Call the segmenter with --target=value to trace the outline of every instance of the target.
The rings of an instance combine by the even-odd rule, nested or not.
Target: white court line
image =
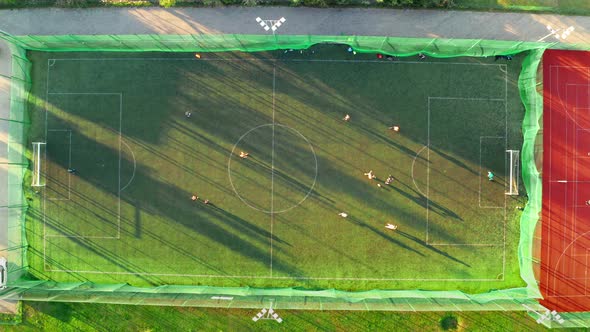
[[[117,188],[118,194],[118,213],[117,238],[120,239],[121,235],[121,171],[122,149],[122,118],[123,102],[122,93],[119,93],[119,106],[120,110],[119,119],[119,145],[118,176],[118,184]]]
[[[352,280],[407,280],[458,281],[500,281],[496,278],[486,279],[418,279],[414,278],[408,279],[392,279],[370,278],[312,278],[314,277],[307,278],[303,277],[298,279],[319,279]],[[59,61],[70,60],[74,61],[85,60],[95,61],[114,60],[158,60],[173,61],[177,60],[192,61],[203,61],[203,59],[198,60],[188,59],[147,59],[143,58],[97,59],[90,58],[86,59],[79,59],[49,59],[55,61]],[[501,68],[506,68],[506,65],[502,64],[489,64],[467,63],[430,62],[414,62],[404,61],[398,63],[403,64],[413,63],[420,64],[468,65],[487,66],[498,66]],[[294,61],[322,62],[364,62],[387,63],[390,62],[376,61],[361,61],[355,60],[333,61],[329,60],[325,61],[321,60],[291,60]],[[231,60],[218,60],[212,59],[208,61],[274,61],[272,60],[257,59]],[[107,95],[112,93],[58,93],[61,94],[94,94],[98,95],[103,94]],[[58,270],[65,272],[81,272],[92,273],[91,271]],[[279,279],[291,279],[294,277],[272,277]],[[114,274],[118,274],[115,272],[95,272],[97,273]],[[119,196],[119,228],[120,226],[120,198]],[[210,276],[213,277],[240,277],[238,276]],[[473,100],[470,98],[454,98],[458,99]],[[121,139],[119,153],[121,159]],[[252,276],[252,278],[263,278],[259,276]],[[429,159],[430,149],[428,150],[428,161]],[[274,117],[273,119],[273,133],[274,131]],[[142,274],[145,275],[158,275],[156,274]],[[122,99],[121,101],[121,113],[122,111]],[[119,179],[121,174],[119,168]],[[121,127],[119,134],[121,136]],[[47,270],[50,271],[58,271],[56,270]],[[442,97],[439,99],[443,99],[446,97]],[[466,244],[458,244],[462,246]],[[167,276],[171,274],[163,274]],[[273,146],[274,144],[274,137],[273,139]],[[120,165],[121,160],[120,158],[119,163]],[[317,169],[316,171],[316,178],[317,176]],[[120,114],[120,119],[122,115]]]
[[[574,169],[574,174],[570,175],[577,180],[576,166],[574,160],[575,155],[576,141],[577,137],[574,137],[574,142],[569,142],[568,131],[568,127],[566,123],[566,134],[565,136],[566,142],[565,146],[567,147],[574,146],[574,154],[569,156],[567,154],[565,159],[566,163],[565,171],[566,173],[566,178],[568,178],[567,173],[569,167],[569,162],[571,162]],[[565,235],[563,238],[563,247],[565,247],[568,240],[572,240],[575,236],[575,219],[576,213],[575,209],[572,209],[571,214],[571,220],[566,219],[565,217],[564,221],[569,222],[568,228],[570,229],[570,236],[567,240]],[[577,115],[575,112],[575,110],[578,105],[578,96],[577,89],[574,89],[574,95],[575,105],[573,111],[573,115],[570,113],[569,109],[565,109],[565,113],[573,122],[573,128],[577,127]],[[568,197],[569,195],[566,184],[565,202],[564,211],[565,215],[567,215],[567,210],[570,208],[568,204]],[[566,101],[570,100],[569,99],[569,86],[570,85],[566,84]],[[572,252],[575,254],[576,247],[572,247]],[[577,184],[574,184],[574,190],[577,190]],[[566,149],[566,153],[569,153],[570,149]],[[574,136],[577,136],[577,130],[574,134]],[[575,203],[575,191],[574,193],[574,205]],[[575,273],[575,267],[573,267],[574,271]]]
[[[343,60],[335,59],[331,60],[313,59],[257,59],[211,59],[203,58],[199,59],[193,58],[61,58],[59,59],[48,59],[54,61],[186,61],[199,62],[203,61],[210,62],[286,62],[321,62],[364,63],[402,64],[423,64],[446,65],[459,65],[482,66],[497,66],[506,70],[508,65],[504,64],[491,64],[477,63],[455,62],[404,61],[363,60]]]
[[[69,134],[68,137],[69,142],[68,149],[68,169],[71,168],[72,152],[72,130],[70,129],[47,129],[46,127],[46,132],[54,131],[61,132],[66,132]],[[53,197],[47,198],[47,200],[54,201],[66,201],[71,200],[71,173],[68,172],[67,177],[68,185],[67,183],[68,193],[67,198],[61,198]],[[45,150],[45,155],[47,152],[47,147]],[[46,143],[48,142],[47,137],[45,141]],[[46,164],[47,162],[47,158],[46,160]],[[46,192],[45,190],[45,194],[46,196]]]
[[[588,275],[587,277],[588,271],[588,249],[589,251],[588,247],[586,250],[585,261],[584,282],[584,295],[588,296],[587,287]]]
[[[488,247],[503,246],[503,244],[502,243],[496,244],[457,244],[439,243],[428,243],[428,245],[433,246],[481,246]]]
[[[586,298],[589,296],[587,295],[546,295],[545,298]]]
[[[48,269],[47,272],[76,273],[101,274],[126,275],[151,276],[187,277],[219,278],[268,279],[291,279],[314,280],[341,280],[364,281],[447,281],[463,281],[467,282],[492,281],[502,282],[504,279],[492,278],[481,278],[477,279],[459,278],[379,278],[358,278],[336,277],[301,277],[297,276],[279,277],[275,276],[271,277],[262,275],[258,276],[230,275],[183,274],[150,273],[134,272],[108,272],[100,271],[80,270]]]
[[[44,107],[45,105],[45,138],[45,142],[47,142],[48,132],[48,122],[49,104],[48,100],[49,96],[49,87],[50,65],[50,59],[47,60],[46,83],[46,93]],[[43,188],[43,209],[42,207],[43,212],[43,265],[45,269],[46,255],[46,237],[47,233],[46,226],[46,219],[47,193],[47,188]],[[47,175],[47,146],[44,153],[44,159],[46,162],[42,164],[44,164],[44,173]]]
[[[499,206],[482,206],[481,202],[482,190],[482,183],[483,179],[482,170],[482,142],[484,138],[495,138],[493,139],[507,138],[504,136],[480,136],[479,145],[479,181],[478,204],[479,208],[483,208],[492,209],[502,208],[506,209],[506,206],[503,207]],[[505,165],[506,163],[506,156],[505,158]],[[505,168],[504,173],[506,173],[506,169]],[[506,176],[506,174],[503,175]]]
[[[114,95],[119,97],[119,121],[119,166],[118,174],[119,180],[119,189],[121,182],[121,153],[122,135],[121,131],[122,127],[122,93],[118,92],[99,93],[93,92],[49,92],[49,67],[48,65],[47,74],[46,99],[45,130],[46,134],[46,143],[47,141],[47,131],[53,131],[53,129],[48,129],[49,97],[51,95]],[[120,239],[121,233],[121,189],[118,190],[117,223],[117,236],[96,236],[74,235],[58,235],[60,234],[50,235],[47,234],[47,220],[46,203],[44,203],[43,214],[44,225],[43,238],[44,245],[43,252],[44,271],[50,271],[45,268],[47,260],[46,252],[47,250],[47,238],[51,237],[60,238],[85,238],[108,239]],[[69,166],[71,169],[71,129],[70,134]],[[71,186],[68,182],[69,193],[68,194],[68,199],[70,198]],[[44,201],[48,200],[46,191],[44,191]],[[65,131],[69,129],[57,129],[54,131]],[[47,158],[47,148],[45,154],[45,158]],[[68,173],[69,178],[72,175]]]
[[[570,226],[572,240],[577,232],[577,207],[579,206],[577,203],[579,198],[578,195],[579,174],[578,173],[578,158],[579,158],[577,153],[579,149],[578,138],[578,134],[580,130],[584,130],[582,126],[578,122],[578,113],[581,111],[579,110],[588,109],[587,107],[578,107],[578,91],[577,87],[582,86],[590,87],[590,85],[586,84],[572,84],[568,83],[566,86],[566,97],[568,92],[568,87],[573,86],[575,87],[575,105],[576,105],[573,109],[573,118],[574,126],[579,127],[576,130],[574,140],[574,156],[573,154],[574,172],[576,181],[574,183],[574,201],[572,205],[573,209],[573,225]],[[573,255],[577,254],[576,253],[576,246],[573,247]],[[576,264],[574,264],[573,268],[574,276],[575,274]],[[564,210],[568,208],[566,203],[566,206]],[[567,109],[565,113],[568,113]],[[566,197],[567,195],[567,189],[566,191]]]
[[[414,173],[415,163],[418,157],[424,149],[429,148],[427,147],[429,146],[425,145],[417,152],[413,159],[411,169],[411,175],[413,183],[417,191],[422,195],[426,197],[427,197],[420,189],[417,184],[415,180]]]
[[[568,150],[566,148],[565,157],[565,178],[569,178],[567,170],[568,170],[569,163],[568,163],[570,159]],[[564,223],[568,221],[567,216],[568,196],[567,189],[566,191],[565,197],[564,214]],[[569,127],[567,123],[565,123],[565,147],[569,147],[570,145],[568,141],[568,127]],[[564,236],[562,240],[562,247],[566,248],[567,241],[566,236]],[[569,112],[567,107],[565,107],[564,110],[566,115],[570,118]],[[566,96],[566,101],[569,100],[568,94],[567,83],[566,85],[566,92],[565,90]],[[574,121],[575,123],[575,119],[571,119]],[[570,226],[571,228],[571,225],[567,225]]]
[[[118,237],[114,236],[94,236],[74,235],[61,235],[58,234],[54,235],[48,235],[45,237],[50,238],[71,238],[90,239],[118,239]]]
[[[271,155],[271,202],[270,215],[271,219],[270,228],[270,276],[273,277],[273,235],[274,213],[274,164],[275,142],[275,104],[276,70],[276,62],[273,66],[272,96],[272,132]]]
[[[549,168],[552,169],[552,142],[553,138],[551,132],[553,128],[552,125],[552,116],[548,113],[548,118],[549,126],[548,130],[549,140]],[[551,219],[552,211],[552,186],[550,186],[548,191],[549,195],[548,200],[548,225],[549,229],[552,229],[552,223]],[[553,68],[551,65],[549,68],[549,91],[553,93]],[[550,273],[545,273],[546,277],[546,285],[550,285]],[[549,98],[549,109],[553,110],[553,98]],[[548,241],[547,243],[551,243],[551,231],[549,231],[547,235]],[[548,177],[550,181],[554,178],[552,172],[549,172]],[[548,254],[549,249],[546,245],[545,251]],[[543,252],[543,246],[541,246],[541,252]],[[551,289],[549,289],[549,293],[551,293]],[[539,216],[537,223],[540,219]]]
[[[555,265],[553,270],[558,271],[558,266],[566,252],[580,237],[588,233],[588,232],[576,236],[566,247],[565,236],[563,240],[564,248]],[[559,68],[585,68],[587,71],[589,67],[556,66],[551,65],[550,68],[550,91],[554,91],[552,82],[553,67],[557,67],[556,77],[559,83]],[[574,119],[569,113],[568,109],[559,95],[559,90],[557,90],[557,97],[560,98],[560,102],[565,113],[573,122],[574,126],[580,127],[577,121],[577,113],[574,113]],[[569,100],[568,94],[569,92],[568,87],[569,85],[578,86],[586,86],[586,84],[570,84],[566,83],[565,86],[566,100]],[[564,215],[564,222],[567,222],[567,210],[568,206],[567,201],[568,195],[566,189]],[[573,232],[574,227],[577,230],[575,216],[576,210],[574,206],[574,214],[573,225],[569,225]],[[576,191],[575,195],[577,196],[577,185],[578,183],[577,164],[573,166],[576,168],[576,172],[575,176],[576,180],[575,185]],[[577,133],[580,128],[576,128],[576,135],[574,145],[575,150],[577,151]],[[566,146],[570,146],[567,144],[568,136],[567,134],[569,125],[565,124],[566,138]],[[578,107],[578,94],[576,88],[576,105],[573,111],[575,112]],[[567,180],[567,162],[570,159],[566,151],[566,166],[565,171]],[[552,138],[550,134],[550,156],[552,152],[551,145],[552,147]],[[553,290],[557,282],[557,278],[553,278]],[[547,272],[547,284],[550,285],[550,276]],[[577,296],[548,296],[551,297],[579,297]],[[551,199],[549,199],[549,207],[550,211],[549,215],[551,215]],[[575,162],[577,157],[574,153],[574,158],[570,158]],[[551,232],[548,233],[549,243],[550,243]],[[553,98],[550,98],[550,108],[552,105]],[[550,165],[552,165],[552,158],[550,157]],[[549,118],[550,126],[551,128],[551,118]],[[549,193],[551,198],[551,190],[550,188]],[[549,217],[550,223],[552,218]],[[571,234],[574,236],[575,232]]]
[[[121,192],[125,190],[132,182],[134,179],[136,171],[137,165],[136,158],[134,153],[130,146],[124,140],[120,141],[126,146],[131,153],[133,161],[133,170],[132,175],[130,179],[120,190]]]
[[[575,99],[574,116],[571,115],[560,95],[558,88],[557,92],[557,96],[566,116],[573,122],[574,126],[580,127],[577,120],[578,96],[578,89],[575,89]],[[577,200],[577,188],[578,182],[577,165],[576,161],[577,157],[574,153],[574,158],[569,158],[566,150],[565,162],[566,160],[565,175],[566,179],[568,178],[567,173],[567,166],[570,159],[574,162],[575,174],[576,181],[574,183],[575,192],[574,195],[574,201]],[[550,83],[550,92],[553,88],[553,67],[557,68],[556,73],[557,82],[559,82],[559,68],[583,68],[588,71],[589,67],[559,66],[551,65],[549,73]],[[573,223],[569,227],[571,230],[571,239],[575,237],[577,227],[576,214],[576,203],[572,204],[573,210]],[[590,86],[587,84],[565,83],[565,101],[569,100],[569,86]],[[568,192],[566,189],[565,199],[564,218],[564,222],[568,221],[567,216],[568,202]],[[568,131],[569,126],[565,124],[565,134],[566,146],[569,146],[568,141],[569,140]],[[550,135],[550,165],[552,165],[552,135]],[[552,191],[549,187],[549,215],[551,215],[551,195]],[[574,140],[574,145],[575,151],[577,151],[577,131]],[[567,240],[564,236],[563,241],[563,247],[566,247]],[[551,232],[548,233],[548,242],[551,243]],[[550,285],[550,278],[548,273],[547,276],[547,284]],[[552,107],[553,98],[550,98],[550,107]],[[550,128],[552,124],[551,117],[549,117]],[[555,277],[552,283],[556,283]],[[549,221],[551,224],[551,217]],[[575,245],[573,248],[575,252]],[[563,85],[558,85],[562,87]]]
[[[505,96],[504,100],[505,118],[505,151],[508,150],[508,137],[509,133],[508,128],[508,70],[506,66],[504,71],[505,77]],[[506,258],[507,252],[506,248],[507,218],[507,195],[504,195],[504,207],[503,230],[503,241],[504,245],[503,250],[502,275],[504,279],[505,274],[506,264]],[[505,174],[506,172],[507,157],[505,153]],[[512,165],[509,166],[512,167]]]
[[[228,172],[228,178],[231,188],[239,199],[246,205],[255,210],[265,213],[270,213],[270,210],[261,209],[251,204],[239,194],[239,192],[235,186],[232,179],[231,162],[237,148],[242,139],[248,135],[251,132],[263,127],[267,127],[272,126],[272,123],[266,123],[252,128],[243,134],[237,141],[230,152],[228,159],[228,164],[227,168]],[[318,170],[318,162],[316,154],[312,144],[301,132],[291,127],[276,123],[275,126],[290,130],[306,141],[314,158],[315,168],[314,179],[306,195],[296,204],[290,207],[278,211],[274,209],[273,213],[276,214],[286,212],[299,206],[310,196],[317,182]]]
[[[590,67],[586,66],[571,66],[555,65],[550,65],[550,68],[574,68],[578,69],[583,68],[587,69],[590,68]],[[557,80],[558,82],[560,81],[558,80]]]
[[[426,239],[425,241],[428,245],[429,241],[429,200],[430,202],[429,194],[430,180],[429,182],[430,174],[430,118],[430,108],[431,106],[430,97],[428,97],[427,102],[427,108],[428,106],[427,115],[427,148],[428,146],[427,155],[427,186],[426,193],[427,191],[426,198]]]
[[[475,98],[455,97],[428,97],[429,99],[442,100],[460,100],[479,101],[491,101],[506,102],[506,100],[505,99],[497,98]]]
[[[121,93],[99,93],[81,92],[50,92],[47,94],[52,95],[116,95],[120,96],[123,94]]]
[[[584,127],[578,124],[577,113],[575,112],[579,109],[587,109],[590,107],[579,107],[578,104],[577,97],[578,93],[578,89],[575,89],[576,99],[576,104],[573,109],[574,114],[576,114],[572,117],[567,110],[567,109],[563,103],[562,104],[563,107],[566,112],[566,114],[575,125],[581,128],[583,128]],[[589,88],[590,90],[590,85],[586,84],[573,84],[567,83],[566,85],[565,83],[566,91],[566,99],[567,101],[569,88],[571,86],[576,87],[585,86]]]
[[[504,99],[496,98],[475,98],[453,97],[435,97],[429,96],[427,104],[428,106],[427,129],[427,140],[428,152],[430,151],[430,128],[431,124],[430,120],[431,106],[431,99],[438,100],[459,100],[482,101],[504,102],[505,108],[505,136],[498,136],[498,138],[507,138],[508,133],[507,130],[507,73],[505,73],[506,80],[505,89],[506,94]],[[502,270],[502,281],[505,277],[506,255],[506,199],[506,195],[503,195],[505,199],[503,225],[503,247]],[[430,157],[429,152],[428,154],[427,189],[426,220],[426,244],[433,245],[428,242],[429,236],[429,208],[429,191]],[[465,244],[456,244],[450,243],[446,246],[450,246],[467,245]],[[481,137],[480,139],[480,150],[481,148]],[[506,155],[504,164],[506,165]],[[480,177],[480,185],[481,183],[481,175]],[[480,196],[481,194],[481,186],[480,188]],[[481,166],[480,167],[480,175],[481,173]],[[480,160],[481,158],[481,151],[480,153]],[[481,165],[481,159],[479,164]],[[503,207],[497,207],[501,209]]]
[[[586,183],[590,183],[590,180],[559,180],[556,180],[552,181],[548,181],[546,182],[553,183]],[[582,158],[584,157],[579,157]]]
[[[68,164],[68,168],[70,168],[72,167],[71,162],[72,164],[72,131],[69,131],[69,142]],[[72,175],[69,171],[68,173],[68,200],[71,200],[71,175]]]
[[[573,86],[575,87],[575,106],[573,109],[574,116],[573,114],[574,125],[576,128],[574,140],[574,153],[573,157],[574,171],[576,181],[574,181],[574,201],[572,205],[573,211],[573,225],[571,225],[571,239],[573,239],[577,233],[577,207],[588,207],[584,205],[578,205],[579,199],[578,193],[579,189],[578,185],[580,184],[578,169],[578,159],[583,157],[578,156],[579,146],[579,132],[584,131],[589,132],[590,128],[585,128],[579,124],[578,117],[582,110],[589,110],[590,107],[579,107],[578,87],[586,87],[590,89],[590,84],[567,84],[566,86],[566,95],[567,97],[568,87]],[[573,275],[576,275],[576,262],[573,265]],[[573,256],[576,255],[577,246],[573,246]],[[590,98],[590,93],[588,93],[586,98]],[[586,197],[583,201],[587,201]],[[566,197],[567,195],[567,189],[566,191]]]

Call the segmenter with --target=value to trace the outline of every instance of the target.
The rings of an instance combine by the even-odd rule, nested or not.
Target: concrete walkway
[[[8,232],[9,207],[9,199],[8,188],[9,184],[8,177],[8,138],[9,121],[0,120],[0,257],[4,257],[8,259],[8,254],[5,250],[9,247]],[[0,119],[9,119],[10,88],[11,62],[10,51],[4,42],[0,40]],[[0,313],[7,314],[16,314],[18,309],[17,301],[7,300],[0,300]]]
[[[576,31],[565,41],[569,43],[590,43],[590,17],[511,13],[427,10],[361,9],[328,9],[276,7],[179,8],[168,9],[154,8],[134,8],[56,9],[52,8],[15,10],[0,10],[0,29],[12,34],[144,34],[149,33],[170,34],[232,33],[266,34],[255,21],[256,16],[265,19],[277,19],[283,16],[288,20],[278,31],[282,34],[369,35],[388,36],[462,38],[536,41],[548,34],[547,25],[561,30],[573,25]],[[545,41],[557,41],[552,36]]]

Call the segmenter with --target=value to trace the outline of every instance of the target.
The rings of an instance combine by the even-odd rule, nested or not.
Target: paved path
[[[547,24],[557,28],[565,28],[572,25],[577,29],[566,41],[573,43],[590,42],[590,17],[511,13],[427,10],[361,9],[326,9],[279,7],[230,7],[226,8],[177,8],[173,9],[151,8],[124,9],[114,8],[79,9],[52,9],[0,10],[0,29],[15,35],[22,34],[143,34],[147,33],[168,34],[231,33],[266,34],[254,21],[257,16],[268,19],[288,18],[286,24],[279,29],[282,34],[367,35],[417,37],[474,38],[535,41],[548,34]],[[551,36],[547,41],[556,40]]]
[[[7,223],[9,210],[7,207],[9,202],[8,193],[8,130],[9,122],[0,120],[0,257],[4,257],[8,258],[5,250],[8,246],[8,225]],[[2,41],[0,41],[0,119],[7,119],[9,114],[9,105],[10,87],[11,63],[10,52],[7,45]],[[8,301],[0,300],[0,313],[9,314],[16,314],[18,306],[16,301],[6,300]]]

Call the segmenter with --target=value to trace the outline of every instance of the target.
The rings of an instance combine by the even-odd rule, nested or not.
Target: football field
[[[524,53],[511,60],[465,57],[442,59],[412,57],[391,59],[348,53],[345,45],[322,45],[305,50],[256,53],[187,53],[29,52],[33,65],[31,142],[45,141],[41,170],[44,184],[31,200],[27,220],[30,272],[40,279],[132,284],[140,286],[169,284],[184,285],[328,288],[351,290],[393,289],[459,290],[472,293],[523,286],[518,267],[519,211],[524,199],[508,195],[511,164],[507,150],[520,150],[523,140],[520,127],[525,113],[516,87]],[[370,179],[364,174],[370,171],[377,177]]]

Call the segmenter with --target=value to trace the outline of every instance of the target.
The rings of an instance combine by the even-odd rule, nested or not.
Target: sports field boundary
[[[485,101],[500,102],[504,103],[505,117],[505,121],[507,121],[508,115],[507,109],[508,97],[506,90],[503,98],[494,98],[472,97],[468,98],[462,97],[451,97],[429,96],[427,100],[428,123],[427,146],[427,158],[428,162],[427,181],[427,185],[426,194],[422,194],[427,198],[426,217],[426,243],[435,246],[503,246],[502,280],[504,279],[506,258],[506,195],[502,195],[504,202],[504,206],[498,207],[491,207],[481,206],[482,178],[481,158],[482,154],[482,138],[502,138],[504,141],[504,147],[507,148],[508,141],[507,124],[504,132],[504,136],[480,136],[479,141],[479,177],[478,200],[479,208],[499,208],[504,210],[502,219],[503,229],[503,239],[502,243],[465,244],[463,243],[443,243],[429,242],[429,227],[430,221],[429,217],[430,187],[430,153],[431,137],[430,133],[431,123],[431,100],[456,100],[479,101]],[[505,80],[507,86],[508,73],[505,65],[497,65],[501,68],[504,68]],[[505,156],[504,160],[505,168],[507,160]],[[413,174],[412,168],[412,177],[415,185]]]
[[[585,223],[590,202],[588,195],[588,171],[586,166],[590,154],[587,148],[589,127],[590,93],[590,86],[589,82],[590,64],[583,66],[588,60],[588,52],[552,51],[545,54],[543,67],[546,115],[543,120],[547,134],[544,138],[544,169],[547,169],[544,180],[543,211],[545,218],[543,225],[542,267],[540,277],[540,287],[544,297],[542,304],[560,311],[590,311],[590,303],[588,299],[588,240],[590,231]]]
[[[275,215],[292,209],[305,201],[312,191],[316,183],[317,177],[317,158],[312,144],[302,133],[295,129],[275,122],[275,100],[276,64],[273,68],[272,85],[272,122],[254,127],[244,133],[238,140],[229,154],[228,163],[228,174],[229,182],[234,192],[242,202],[251,208],[269,214],[270,221],[269,251],[270,255],[269,268],[269,276],[259,275],[225,275],[209,274],[130,272],[47,268],[46,242],[48,238],[105,239],[116,240],[121,240],[121,228],[120,211],[118,215],[116,236],[47,234],[47,228],[45,208],[44,213],[43,257],[44,267],[43,271],[63,273],[81,273],[105,275],[134,275],[213,278],[266,279],[290,279],[294,277],[273,277],[273,226]],[[316,171],[314,176],[314,180],[307,194],[296,204],[289,208],[277,211],[273,208],[274,158],[274,127],[282,127],[293,131],[304,139],[309,146],[314,157]],[[264,127],[272,127],[273,131],[271,150],[271,206],[269,210],[263,210],[250,204],[242,198],[232,181],[231,170],[231,163],[236,153],[236,148],[242,139],[251,132]],[[505,196],[503,193],[504,206],[495,208],[505,209],[502,224],[504,237],[502,243],[436,243],[428,242],[428,206],[427,213],[426,244],[430,246],[445,246],[502,247],[502,270],[495,275],[502,277],[442,278],[429,278],[421,277],[409,278],[339,277],[302,276],[296,278],[303,280],[337,280],[360,281],[429,281],[433,282],[474,281],[504,281],[506,268],[506,215]],[[119,96],[119,118],[123,118],[123,93],[117,92],[54,92],[51,87],[50,70],[57,62],[80,61],[86,62],[95,61],[153,61],[153,58],[64,58],[57,59],[51,58],[47,60],[46,97],[47,105],[51,104],[51,96]],[[398,62],[339,60],[319,60],[323,62],[372,63],[378,63],[386,65],[411,64],[433,66],[466,65],[478,67],[497,67],[504,75],[503,82],[507,82],[508,78],[507,64],[489,64],[458,62],[446,62],[410,61]],[[472,97],[430,96],[426,100],[428,107],[426,112],[430,113],[430,100],[487,101],[506,103],[508,97],[506,93],[503,98]],[[239,62],[262,61],[274,63],[275,61],[268,59],[202,59],[206,61],[220,61]],[[122,138],[123,132],[119,127],[119,166],[121,162],[121,147],[125,142]],[[156,58],[155,61],[200,61],[200,59],[180,59]],[[47,131],[69,131],[71,141],[71,129],[49,129],[47,122],[48,111],[45,117],[45,127]],[[71,143],[70,141],[69,160],[68,167],[71,167]],[[134,173],[131,179],[120,191],[129,185],[133,179]],[[501,137],[505,142],[508,138],[506,133]],[[49,200],[57,200],[48,197],[45,190],[44,197]],[[119,188],[122,185],[119,170]],[[46,169],[50,163],[44,162]],[[68,182],[73,175],[68,174]],[[121,209],[119,191],[119,210]],[[480,178],[481,176],[481,158],[480,160]],[[480,156],[481,154],[481,137],[480,139]],[[481,181],[479,194],[481,198]],[[286,62],[292,61],[286,58]],[[121,127],[121,119],[118,126]],[[424,150],[424,147],[417,154]]]
[[[538,179],[530,176],[525,181],[531,199],[525,210],[521,223],[525,225],[522,229],[520,248],[521,273],[529,287],[501,290],[478,294],[468,294],[452,291],[393,290],[377,290],[365,292],[351,292],[336,290],[309,290],[289,288],[273,289],[263,289],[244,287],[176,286],[144,287],[135,287],[119,284],[63,283],[27,278],[9,279],[9,286],[0,297],[32,300],[79,301],[192,306],[255,307],[271,299],[277,303],[276,308],[337,309],[350,310],[525,310],[523,304],[537,308],[538,289],[534,280],[528,272],[532,259],[528,229],[538,221],[531,212],[531,206],[535,206],[535,197],[531,193],[529,180],[535,183]],[[135,51],[161,50],[170,51],[227,51],[231,50],[256,51],[293,48],[302,49],[314,44],[326,42],[348,44],[358,52],[380,52],[397,56],[407,56],[422,53],[436,57],[508,55],[524,51],[532,51],[525,61],[519,81],[521,96],[534,91],[538,56],[548,44],[476,40],[411,39],[380,37],[333,36],[296,36],[197,35],[193,36],[75,36],[57,37],[3,36],[18,50],[13,57],[18,71],[24,82],[30,76],[24,55],[25,49],[53,51],[93,51],[102,50]],[[538,101],[535,94],[522,99],[527,109],[526,124],[532,115],[529,111],[535,107],[530,105]],[[235,295],[230,303],[210,298]],[[15,217],[14,222],[23,229],[23,218]],[[525,145],[532,133],[525,130]],[[24,115],[24,109],[15,108],[10,111],[21,111]],[[21,84],[22,90],[28,91],[25,84]],[[25,94],[15,99],[24,100]],[[523,146],[523,156],[527,152]]]
[[[121,235],[121,191],[121,172],[122,150],[123,141],[121,132],[122,128],[123,106],[123,95],[119,92],[100,93],[92,92],[50,92],[49,80],[49,76],[51,65],[47,69],[46,104],[46,109],[50,108],[50,96],[62,95],[65,96],[83,96],[87,95],[96,96],[117,96],[119,100],[119,111],[118,150],[118,187],[117,226],[117,232],[115,236],[93,235],[81,235],[77,234],[71,235],[47,234],[46,209],[47,205],[44,201],[43,208],[43,217],[44,221],[43,231],[44,247],[43,251],[44,263],[46,260],[46,239],[50,237],[78,238],[111,239],[120,239]],[[72,167],[71,163],[72,159],[72,129],[64,129],[62,128],[50,129],[48,125],[48,110],[45,114],[45,142],[48,142],[48,132],[69,132],[69,159],[67,167]],[[55,198],[47,197],[47,186],[43,191],[43,200],[71,200],[71,179],[73,175],[68,172],[68,198]],[[47,161],[47,150],[46,148],[44,160],[44,174],[49,175],[47,168],[49,164]],[[133,176],[126,185],[125,188],[132,182]]]

